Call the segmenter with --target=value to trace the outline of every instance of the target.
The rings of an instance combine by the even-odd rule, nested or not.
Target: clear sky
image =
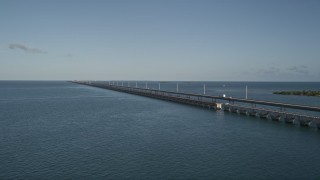
[[[167,80],[244,81],[320,81],[320,0],[251,0],[136,0],[0,0],[0,80],[66,80],[81,79],[104,80]]]

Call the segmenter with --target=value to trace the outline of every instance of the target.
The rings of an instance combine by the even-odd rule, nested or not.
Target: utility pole
[[[160,90],[160,81],[159,83],[159,92]]]
[[[247,85],[246,87],[246,100],[247,98]]]
[[[176,91],[178,92],[179,91],[179,87],[177,82],[177,87]]]
[[[204,96],[206,93],[206,86],[204,82]]]

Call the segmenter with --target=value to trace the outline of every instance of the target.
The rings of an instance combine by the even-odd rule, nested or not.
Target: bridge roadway
[[[128,93],[136,91],[139,91],[147,93],[161,94],[181,96],[191,97],[205,98],[214,100],[216,102],[217,99],[226,101],[227,102],[239,102],[253,104],[257,104],[271,106],[283,108],[287,108],[312,111],[319,112],[320,112],[320,107],[318,106],[310,106],[304,105],[292,104],[277,102],[265,101],[250,99],[235,98],[218,96],[205,95],[188,93],[179,92],[167,91],[151,89],[139,88],[123,86],[119,86],[106,84],[95,82],[86,83],[84,82],[72,81],[79,84],[84,84],[92,86],[104,88],[121,91],[125,91],[124,90]]]
[[[154,98],[159,99],[187,104],[201,106],[203,106],[211,108],[215,108],[217,104],[216,102],[212,101],[213,102],[206,101],[202,101],[202,99],[201,98],[195,99],[190,98],[193,96],[198,96],[196,95],[189,95],[185,93],[179,93],[166,91],[162,91],[147,89],[138,88],[121,86],[109,85],[96,83],[92,83],[90,84],[84,84],[86,85],[97,87],[105,89],[133,94],[150,97]],[[75,82],[82,85],[83,83]],[[181,96],[185,94],[185,97]]]
[[[96,87],[106,89],[149,97],[159,99],[176,102],[193,105],[217,109],[222,109],[225,111],[263,118],[267,118],[278,121],[284,121],[285,123],[289,123],[294,124],[298,123],[302,126],[317,126],[320,130],[320,117],[312,115],[307,115],[295,112],[290,112],[285,109],[286,108],[308,111],[320,112],[320,107],[316,106],[310,106],[294,104],[290,104],[277,102],[263,101],[259,100],[225,97],[204,95],[188,93],[167,91],[123,86],[112,85],[107,83],[91,81],[70,81],[74,83]],[[269,106],[278,107],[281,109],[272,109],[265,107],[256,107],[256,104],[264,105]],[[246,105],[240,104],[234,104],[234,102],[248,103]],[[222,99],[225,103],[221,103]],[[217,102],[218,99],[220,102]]]

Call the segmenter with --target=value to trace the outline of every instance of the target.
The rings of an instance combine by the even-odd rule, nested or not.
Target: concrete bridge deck
[[[169,101],[204,107],[211,108],[218,110],[223,109],[226,111],[244,115],[254,116],[262,118],[271,119],[277,121],[283,121],[287,123],[296,123],[302,126],[317,126],[320,130],[320,117],[312,115],[308,115],[294,112],[284,111],[283,109],[287,108],[312,112],[320,112],[320,107],[316,106],[310,106],[284,103],[258,100],[213,96],[197,94],[177,92],[140,88],[133,87],[112,85],[107,83],[95,82],[75,81],[71,81],[74,83],[85,85],[117,91],[127,93],[143,96],[164,100]],[[276,109],[267,108],[269,106],[280,108]],[[256,107],[256,105],[262,105],[266,106],[266,107]],[[235,104],[235,102],[243,103],[241,104]]]

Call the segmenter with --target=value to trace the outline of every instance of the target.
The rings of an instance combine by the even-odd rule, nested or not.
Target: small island
[[[273,94],[288,95],[293,95],[308,96],[320,96],[320,91],[302,90],[304,91],[279,91],[273,92]]]

